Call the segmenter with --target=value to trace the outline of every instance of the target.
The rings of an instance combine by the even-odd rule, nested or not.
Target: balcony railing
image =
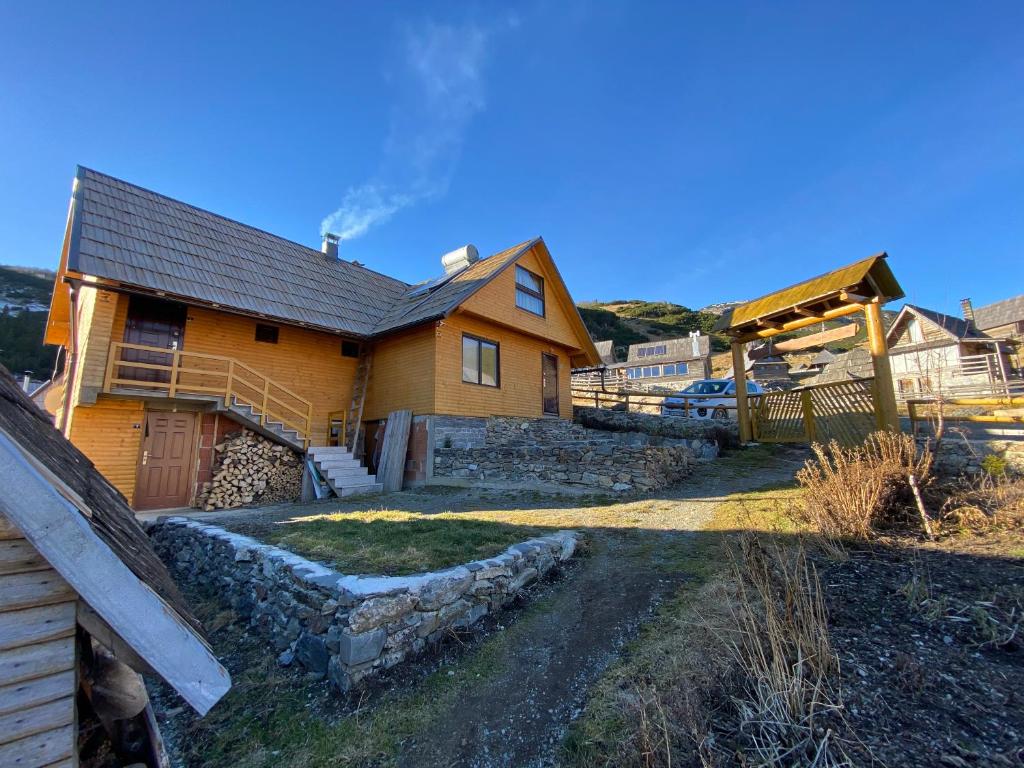
[[[236,404],[250,407],[261,426],[275,423],[295,431],[305,446],[309,443],[312,419],[312,403],[240,361],[230,357],[119,342],[111,342],[104,380],[104,392],[139,390],[172,398],[182,395],[196,395],[212,399],[222,398],[226,407]]]

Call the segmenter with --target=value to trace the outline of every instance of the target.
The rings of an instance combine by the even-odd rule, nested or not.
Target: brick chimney
[[[334,261],[338,260],[339,242],[339,236],[332,233],[325,233],[322,242],[322,251],[330,261]]]
[[[973,322],[975,318],[974,313],[973,306],[970,298],[963,298],[960,302],[963,319],[968,321]]]

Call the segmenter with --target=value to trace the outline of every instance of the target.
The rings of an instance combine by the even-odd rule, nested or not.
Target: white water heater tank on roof
[[[479,254],[477,249],[473,244],[468,244],[445,254],[441,258],[441,262],[446,274],[454,274],[461,271],[469,266],[479,260]]]

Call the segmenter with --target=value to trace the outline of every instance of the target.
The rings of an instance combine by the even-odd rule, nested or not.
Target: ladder
[[[349,450],[353,457],[358,457],[361,447],[363,433],[360,429],[369,379],[372,358],[369,345],[364,344],[360,352],[359,361],[353,383],[352,397],[346,417],[345,426],[344,444]]]

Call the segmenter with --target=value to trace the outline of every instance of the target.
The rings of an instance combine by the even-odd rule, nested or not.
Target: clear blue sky
[[[437,274],[442,252],[472,241],[486,254],[538,234],[544,235],[577,301],[638,297],[694,305],[755,296],[884,249],[912,301],[950,312],[964,295],[980,305],[1024,290],[1024,3],[639,3],[570,1],[523,4],[328,3],[3,3],[0,17],[0,263],[56,266],[74,167],[79,163],[316,247],[323,223],[347,234],[343,254],[411,282]]]

